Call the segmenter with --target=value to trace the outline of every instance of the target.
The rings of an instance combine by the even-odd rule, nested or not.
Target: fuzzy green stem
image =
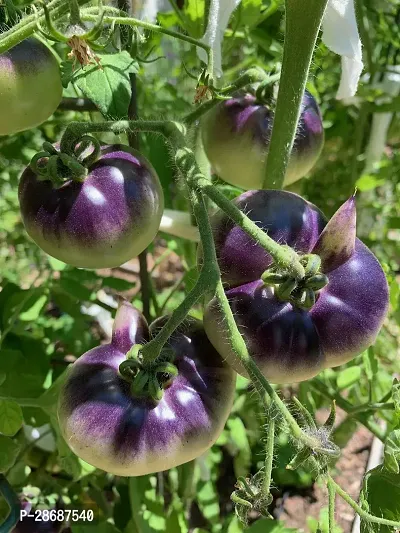
[[[328,475],[328,489],[330,485],[342,499],[352,507],[352,508],[360,517],[362,519],[368,522],[380,524],[389,526],[395,528],[400,528],[400,522],[398,522],[382,518],[372,515],[363,509],[336,483],[330,475]]]
[[[79,6],[77,2],[77,0],[68,0],[69,6],[69,12],[70,14],[69,21],[71,25],[77,25],[81,23],[80,13]]]
[[[204,262],[200,274],[196,283],[185,299],[172,313],[168,321],[156,336],[141,349],[141,353],[146,363],[154,362],[157,358],[168,339],[185,318],[191,309],[207,291],[213,292],[213,291],[219,279],[219,274],[212,233],[202,194],[191,192],[191,199],[194,212],[199,228],[203,245],[204,255]]]
[[[278,267],[286,272],[294,278],[300,280],[305,276],[304,269],[299,260],[297,253],[289,247],[283,246],[278,243],[271,238],[263,231],[229,200],[206,178],[197,178],[196,185],[237,224],[271,255]]]
[[[163,27],[130,17],[106,15],[109,10],[110,9],[106,6],[104,10],[106,14],[103,19],[104,24],[128,25],[134,27],[140,27],[149,31],[153,31],[157,33],[161,33],[179,40],[187,42],[193,45],[204,49],[207,54],[208,60],[208,70],[211,76],[212,74],[213,56],[213,51],[209,46],[196,39],[189,36]],[[86,12],[82,14],[82,20],[95,21],[97,20],[97,16],[88,14]]]
[[[0,35],[0,53],[2,53],[13,47],[28,37],[32,35],[37,28],[37,22],[44,23],[45,21],[44,11],[40,8],[38,14],[34,13],[30,15],[23,17],[21,21],[10,29]],[[55,21],[59,19],[69,12],[69,4],[64,0],[54,0],[46,6],[52,15],[52,20]],[[91,0],[77,0],[78,5],[83,5],[89,2]]]
[[[283,416],[290,429],[293,438],[300,441],[309,448],[314,449],[318,448],[318,441],[305,433],[298,424],[282,400],[263,375],[257,366],[250,357],[245,343],[238,329],[221,281],[218,282],[216,296],[222,311],[228,331],[229,341],[233,351],[247,371],[257,391],[263,400],[266,391]]]
[[[335,500],[336,492],[335,488],[332,484],[328,482],[328,532],[330,533],[334,533],[335,527],[335,521],[334,517],[335,511]]]
[[[269,149],[266,163],[265,176],[263,187],[268,188],[281,189],[283,185],[287,166],[295,137],[297,125],[301,110],[301,105],[314,48],[324,12],[327,4],[327,0],[308,0],[304,2],[297,0],[286,0],[286,26],[283,58],[279,89]]]
[[[278,81],[280,75],[267,76],[263,70],[258,68],[253,68],[248,70],[245,74],[237,79],[236,82],[218,91],[218,95],[227,95],[248,85],[259,82],[272,83]],[[215,98],[198,106],[195,110],[184,117],[183,122],[188,125],[194,122],[220,102],[222,100]]]
[[[265,495],[270,493],[271,480],[272,474],[273,459],[275,439],[275,425],[274,414],[275,413],[271,412],[268,422],[268,426],[266,438],[265,454],[265,463],[264,461],[265,469],[265,476],[263,482],[263,488]]]

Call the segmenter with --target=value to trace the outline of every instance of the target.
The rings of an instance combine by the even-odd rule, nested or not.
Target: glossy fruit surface
[[[118,310],[114,324],[112,342],[90,350],[79,358],[70,369],[59,399],[58,414],[60,426],[67,443],[78,456],[94,466],[117,475],[126,476],[136,476],[166,470],[189,461],[201,455],[217,440],[229,415],[234,396],[236,375],[222,359],[208,340],[200,321],[188,317],[181,329],[175,332],[169,343],[173,351],[173,364],[178,368],[178,374],[164,391],[162,399],[158,403],[135,396],[130,391],[130,383],[122,378],[118,370],[132,344],[146,342],[152,333],[166,321],[165,317],[154,322],[149,329],[143,315],[125,301]]]
[[[325,368],[338,366],[352,359],[373,343],[381,327],[388,308],[388,286],[380,264],[372,253],[355,235],[355,203],[353,197],[345,203],[329,222],[316,207],[295,194],[282,191],[248,191],[233,201],[260,227],[267,231],[269,236],[281,244],[288,244],[300,254],[318,253],[322,260],[321,272],[327,276],[329,282],[317,294],[315,304],[308,310],[278,298],[273,287],[265,285],[260,276],[273,265],[271,257],[239,228],[229,221],[225,215],[218,212],[212,220],[218,258],[226,288],[226,293],[237,324],[251,355],[266,377],[274,383],[289,383],[309,379]],[[209,338],[217,350],[239,373],[246,375],[244,368],[237,362],[228,343],[223,319],[215,299],[208,302],[204,317],[204,326]]]
[[[149,162],[137,151],[122,145],[103,146],[99,159],[88,168],[88,174],[83,182],[70,180],[58,187],[49,180],[42,180],[27,166],[21,177],[19,187],[19,199],[22,217],[27,232],[40,248],[50,255],[64,262],[77,267],[92,268],[105,268],[118,266],[138,255],[150,244],[158,231],[163,211],[164,199],[162,188],[156,172]]]
[[[62,95],[62,87],[59,67],[56,59],[47,47],[35,38],[29,38],[0,55],[0,135],[8,135],[38,126],[48,119],[57,108],[61,101]]]
[[[204,117],[201,124],[202,140],[205,152],[215,173],[222,179],[228,183],[247,190],[254,189],[262,189],[265,175],[265,163],[272,130],[273,112],[269,106],[258,104],[254,95],[246,94],[220,103],[210,110]],[[284,185],[288,185],[296,181],[309,172],[316,162],[323,146],[324,136],[321,117],[317,103],[312,95],[307,90],[303,98],[302,109],[294,145],[285,179]]]

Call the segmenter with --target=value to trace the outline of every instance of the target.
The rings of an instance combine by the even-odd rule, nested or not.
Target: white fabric
[[[361,42],[358,31],[354,5],[354,0],[329,0],[322,23],[323,34],[322,39],[327,47],[334,52],[342,56],[342,71],[340,83],[336,98],[341,99],[352,97],[356,93],[358,84],[363,68]]]

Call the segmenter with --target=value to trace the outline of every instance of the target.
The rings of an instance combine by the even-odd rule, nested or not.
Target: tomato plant
[[[189,533],[291,532],[351,533],[353,519],[359,515],[362,533],[399,531],[400,414],[399,317],[399,105],[398,26],[400,11],[396,0],[265,0],[159,1],[101,0],[6,0],[0,10],[0,532],[53,530],[65,533]],[[30,511],[43,511],[40,525]],[[300,499],[302,512],[290,512]]]

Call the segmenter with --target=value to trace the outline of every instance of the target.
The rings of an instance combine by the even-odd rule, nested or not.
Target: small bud
[[[312,253],[320,255],[322,263],[321,272],[327,272],[332,271],[343,264],[354,254],[356,234],[356,214],[355,197],[354,195],[340,207],[329,221],[320,235]]]

